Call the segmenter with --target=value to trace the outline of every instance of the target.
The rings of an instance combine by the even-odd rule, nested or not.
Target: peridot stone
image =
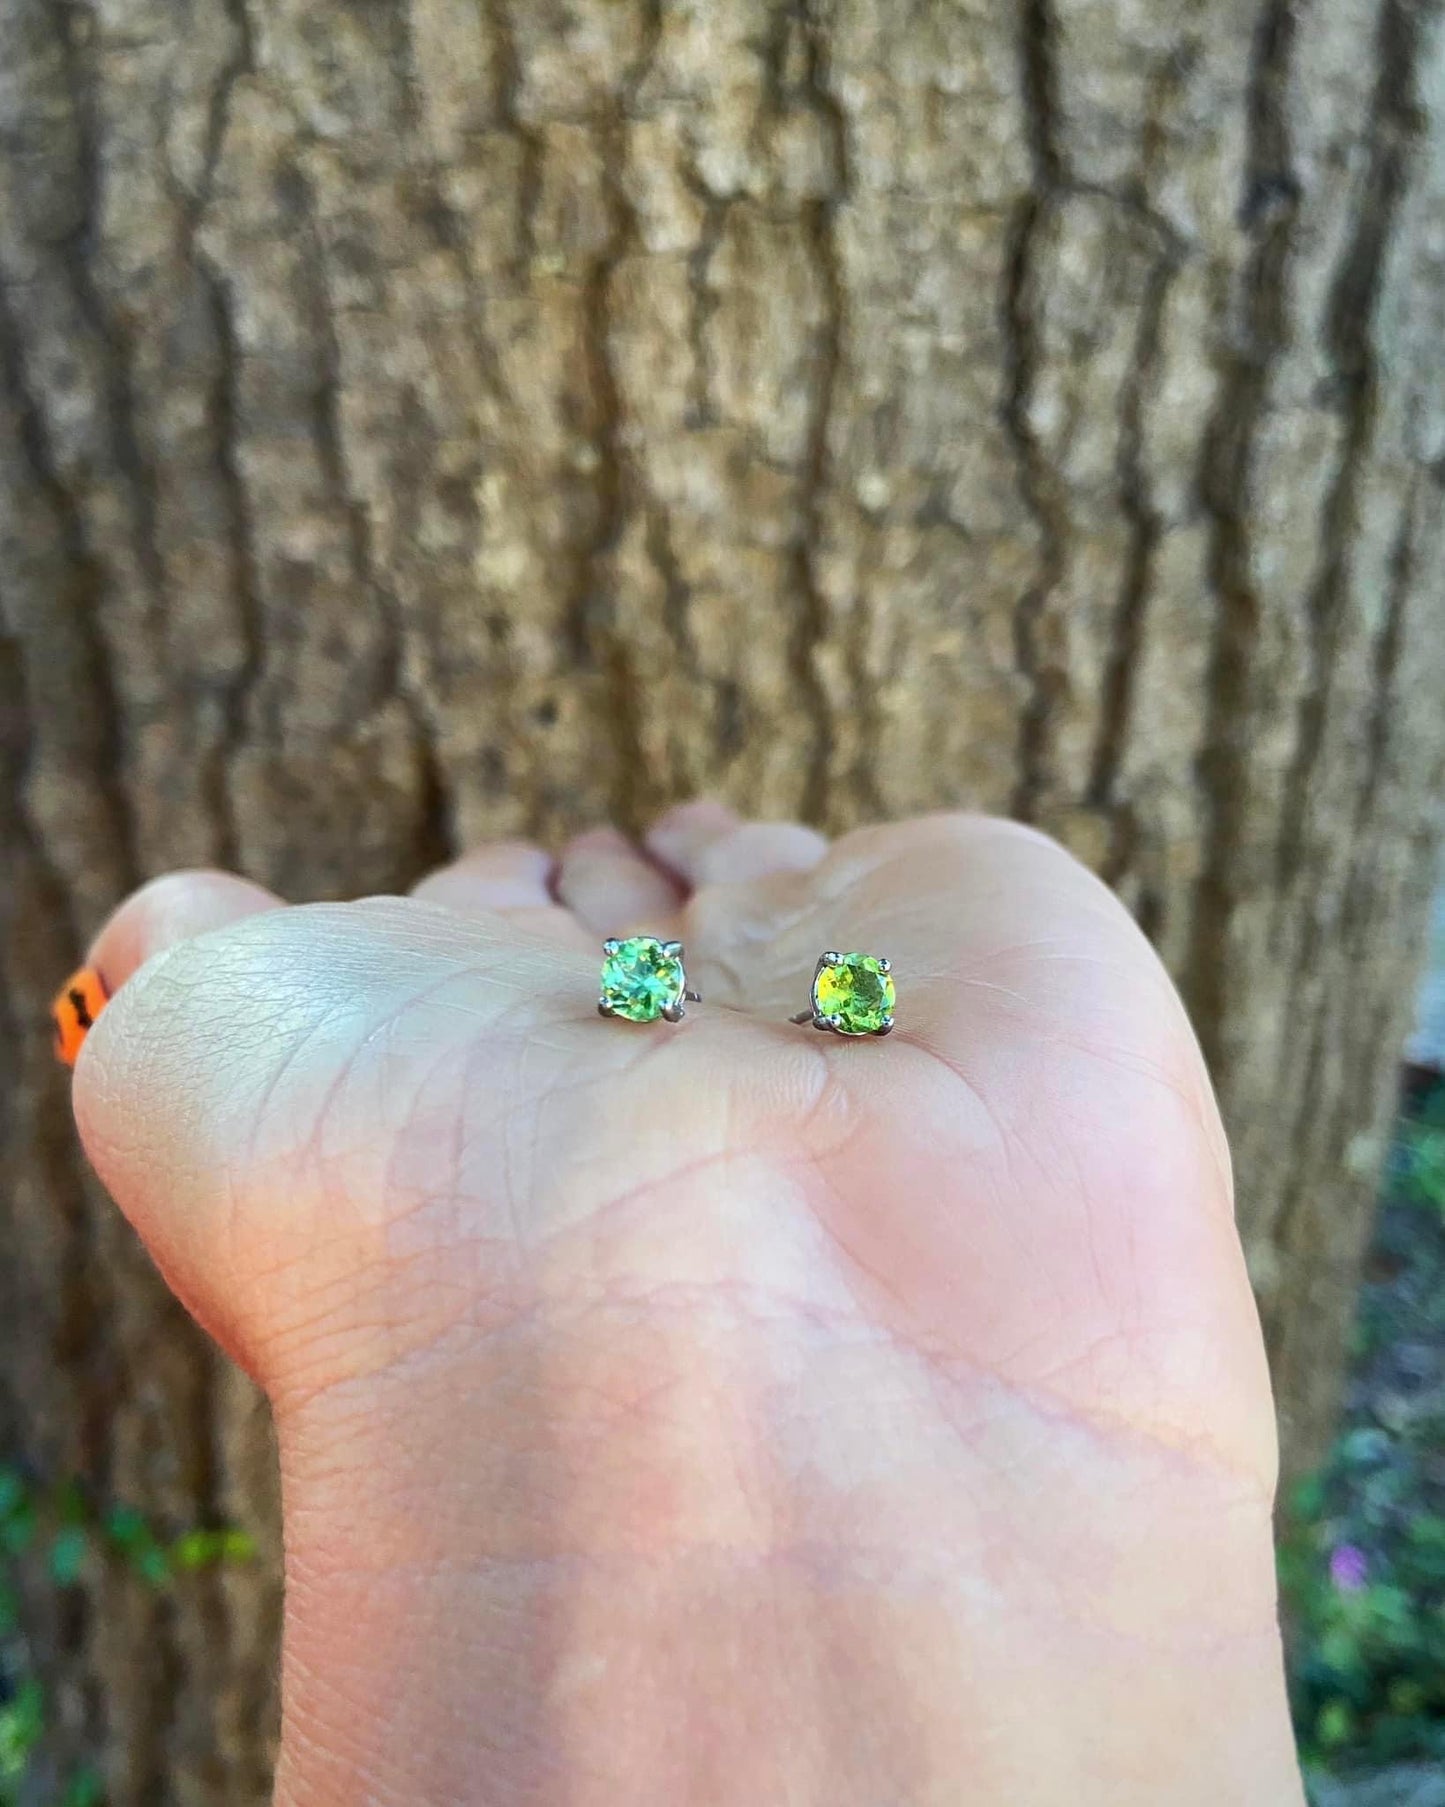
[[[814,979],[813,1000],[816,1014],[827,1019],[841,1033],[853,1035],[875,1034],[884,1029],[894,1010],[896,995],[894,980],[878,957],[857,953],[843,953],[834,961],[821,965]]]
[[[680,949],[648,936],[636,936],[618,942],[607,950],[601,973],[600,1004],[605,1012],[636,1022],[651,1022],[681,1005],[687,987]]]

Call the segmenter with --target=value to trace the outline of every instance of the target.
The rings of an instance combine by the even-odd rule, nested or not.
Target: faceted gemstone
[[[891,975],[876,957],[859,953],[843,953],[836,963],[822,965],[815,978],[813,992],[814,1009],[818,1015],[837,1019],[837,1028],[844,1033],[858,1035],[876,1033],[893,1013],[896,999],[896,989]]]
[[[634,1022],[650,1022],[660,1018],[665,1010],[682,1002],[687,984],[680,954],[667,952],[664,943],[650,936],[637,936],[617,942],[615,950],[607,954],[601,972],[600,1000],[611,1012]]]

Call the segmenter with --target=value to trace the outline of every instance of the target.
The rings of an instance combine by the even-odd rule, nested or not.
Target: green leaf
[[[57,1587],[73,1586],[81,1575],[89,1550],[89,1538],[85,1529],[77,1525],[71,1525],[59,1531],[51,1546],[49,1556],[49,1574]]]
[[[114,1508],[106,1514],[104,1525],[106,1535],[115,1547],[124,1552],[129,1552],[152,1540],[152,1534],[143,1516],[133,1508],[123,1506]]]
[[[11,1701],[0,1710],[0,1778],[12,1781],[20,1779],[28,1767],[30,1756],[44,1732],[44,1692],[38,1680],[32,1677],[22,1683]]]
[[[1346,1433],[1337,1446],[1337,1452],[1341,1461],[1350,1468],[1368,1467],[1385,1462],[1392,1454],[1393,1440],[1388,1431],[1376,1425],[1362,1425]]]
[[[251,1535],[238,1527],[226,1527],[218,1529],[195,1528],[182,1534],[170,1546],[171,1560],[178,1569],[191,1572],[228,1561],[238,1562],[250,1560],[255,1554],[255,1543]]]
[[[1389,1685],[1387,1696],[1391,1712],[1406,1718],[1421,1715],[1427,1707],[1428,1697],[1425,1689],[1419,1682],[1409,1678],[1398,1678]]]
[[[1429,1512],[1422,1512],[1411,1520],[1406,1531],[1408,1541],[1418,1547],[1431,1550],[1445,1550],[1445,1516]]]
[[[134,1565],[138,1573],[151,1585],[158,1588],[163,1587],[170,1578],[170,1565],[165,1551],[153,1541],[149,1546],[137,1552],[134,1558]]]
[[[33,1540],[36,1528],[36,1519],[33,1504],[27,1499],[0,1522],[0,1549],[12,1556],[23,1554]]]
[[[104,1787],[99,1772],[88,1766],[73,1777],[61,1798],[59,1807],[101,1807],[104,1797]]]
[[[1366,1588],[1361,1598],[1373,1623],[1372,1630],[1384,1635],[1405,1633],[1413,1626],[1414,1608],[1409,1595],[1396,1585],[1378,1584]]]
[[[1322,1513],[1324,1502],[1324,1484],[1320,1475],[1312,1474],[1299,1481],[1294,1488],[1290,1500],[1290,1511],[1293,1516],[1302,1520],[1313,1520]]]
[[[79,1481],[72,1479],[62,1484],[55,1496],[55,1512],[60,1522],[66,1526],[84,1525],[90,1517],[84,1491]]]
[[[228,1527],[221,1532],[222,1545],[219,1559],[229,1562],[244,1563],[254,1560],[258,1553],[255,1539],[249,1532],[239,1527]]]
[[[1327,1749],[1335,1749],[1349,1742],[1355,1732],[1355,1716],[1348,1702],[1341,1699],[1332,1699],[1325,1704],[1317,1717],[1315,1731],[1320,1744]]]
[[[1361,1672],[1363,1665],[1358,1639],[1354,1629],[1335,1625],[1320,1638],[1318,1647],[1321,1660],[1339,1677],[1352,1678]]]
[[[214,1533],[204,1529],[193,1529],[178,1536],[170,1546],[170,1560],[179,1570],[191,1572],[204,1567],[215,1560]]]
[[[27,1490],[23,1479],[18,1470],[8,1466],[0,1466],[0,1519],[8,1518],[23,1505],[27,1503]]]
[[[167,1555],[144,1516],[131,1507],[116,1507],[105,1516],[105,1531],[111,1545],[125,1557],[134,1571],[154,1586],[161,1587],[169,1579],[170,1565]]]

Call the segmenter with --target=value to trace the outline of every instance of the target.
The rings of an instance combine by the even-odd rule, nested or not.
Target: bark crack
[[[512,275],[523,289],[529,286],[531,265],[536,252],[535,219],[541,191],[543,151],[541,135],[523,119],[519,106],[523,77],[509,0],[484,0],[492,39],[495,76],[493,107],[502,130],[515,139],[521,151],[516,212],[516,253]]]
[[[1067,676],[1056,668],[1044,644],[1044,616],[1066,569],[1072,525],[1065,494],[1032,421],[1032,404],[1043,355],[1038,319],[1035,268],[1040,239],[1051,223],[1057,198],[1068,179],[1058,134],[1057,22],[1051,0],[1020,0],[1018,34],[1019,89],[1032,168],[1032,187],[1016,208],[1009,228],[1000,307],[1004,365],[1002,421],[1016,464],[1020,493],[1040,542],[1037,573],[1015,604],[1012,625],[1015,661],[1027,693],[1019,716],[1018,777],[1011,803],[1012,814],[1027,822],[1036,817],[1049,772],[1053,704]]]
[[[1276,937],[1283,926],[1283,908],[1307,855],[1309,792],[1323,745],[1341,633],[1348,612],[1361,483],[1374,444],[1380,375],[1374,337],[1382,279],[1421,126],[1416,94],[1416,68],[1420,36],[1420,12],[1409,0],[1383,0],[1377,25],[1377,75],[1368,129],[1369,163],[1357,197],[1355,224],[1335,273],[1326,310],[1324,340],[1333,371],[1333,398],[1345,416],[1340,453],[1320,517],[1320,558],[1306,604],[1309,677],[1298,708],[1295,752],[1283,787],[1276,852]]]
[[[613,287],[618,269],[640,242],[639,222],[628,192],[630,151],[629,130],[639,92],[654,63],[663,27],[663,0],[642,0],[639,50],[621,79],[616,98],[597,126],[611,223],[608,241],[591,264],[582,287],[582,328],[589,392],[597,414],[591,442],[597,460],[594,488],[595,524],[577,551],[567,612],[574,653],[580,663],[596,663],[605,676],[615,734],[611,818],[624,825],[638,825],[652,802],[653,778],[648,768],[641,724],[645,686],[617,624],[613,574],[606,568],[623,535],[633,478],[624,449],[626,411],[613,356]]]
[[[1344,962],[1346,997],[1325,991],[1317,1007],[1301,1086],[1293,1146],[1317,1150],[1313,1166],[1298,1161],[1287,1168],[1273,1227],[1275,1245],[1313,1263],[1320,1259],[1317,1251],[1299,1248],[1311,1225],[1315,1176],[1325,1163],[1343,1161],[1348,1120],[1338,1111],[1320,1128],[1319,1090],[1326,1061],[1335,1046],[1339,1021],[1364,1024],[1370,998],[1357,996],[1371,970],[1369,952],[1377,922],[1369,904],[1378,884],[1378,850],[1370,830],[1391,756],[1404,628],[1417,577],[1414,538],[1420,478],[1416,477],[1404,501],[1392,553],[1388,598],[1371,657],[1371,701],[1365,733],[1366,753],[1355,803],[1350,841],[1352,856],[1344,885],[1337,929],[1343,946],[1357,954]],[[1379,1128],[1381,1113],[1389,1107],[1390,1092],[1377,1083],[1382,1070],[1381,1051],[1393,1012],[1378,1009],[1369,1030],[1352,1036],[1342,1051],[1354,1057],[1355,1073],[1338,1083],[1349,1096],[1365,1099],[1378,1092],[1372,1127]],[[1267,1311],[1263,1316],[1271,1360],[1279,1361],[1283,1338],[1299,1329],[1292,1321]],[[1413,889],[1428,896],[1434,864],[1433,836],[1422,836]],[[1338,1274],[1340,1296],[1353,1297],[1352,1272]],[[1364,1221],[1351,1260],[1363,1255]]]
[[[54,0],[57,37],[77,139],[76,171],[80,197],[80,218],[76,231],[60,243],[61,256],[82,318],[95,335],[105,368],[104,398],[112,455],[129,493],[137,560],[146,581],[152,611],[165,606],[165,575],[159,547],[154,477],[141,447],[128,346],[123,329],[107,310],[90,266],[98,248],[103,163],[95,114],[93,85],[83,65],[73,23],[74,7],[65,0]],[[122,720],[117,698],[116,721]]]
[[[1166,250],[1149,271],[1141,304],[1130,365],[1120,393],[1118,449],[1116,467],[1120,505],[1128,531],[1122,574],[1105,654],[1099,724],[1085,799],[1090,806],[1110,814],[1114,830],[1109,862],[1112,882],[1117,883],[1127,865],[1129,830],[1123,826],[1116,786],[1127,742],[1157,550],[1164,526],[1155,503],[1145,452],[1145,410],[1157,376],[1163,319],[1179,261],[1178,254]]]
[[[1299,182],[1295,173],[1286,98],[1293,62],[1297,17],[1291,0],[1265,0],[1254,31],[1248,90],[1248,146],[1240,222],[1254,237],[1240,278],[1240,324],[1220,353],[1216,404],[1206,428],[1197,486],[1208,527],[1207,578],[1217,606],[1205,685],[1204,729],[1194,771],[1202,821],[1200,870],[1196,881],[1181,987],[1205,1056],[1217,1080],[1224,1069],[1231,966],[1227,948],[1238,895],[1240,857],[1248,807],[1248,735],[1251,718],[1249,685],[1260,620],[1250,520],[1256,447],[1274,369],[1290,338],[1288,299]]]
[[[214,427],[215,455],[226,506],[225,529],[232,575],[232,610],[241,646],[240,666],[225,684],[221,701],[222,723],[207,763],[205,790],[216,820],[218,862],[225,867],[243,871],[245,863],[232,790],[233,763],[246,742],[250,700],[264,663],[264,633],[255,555],[255,535],[246,491],[237,456],[239,440],[238,386],[241,356],[225,277],[198,251],[195,261],[209,306],[216,351],[216,371],[207,415]]]
[[[235,42],[233,50],[220,72],[209,97],[201,174],[189,211],[188,235],[192,239],[210,203],[230,118],[230,110],[236,86],[243,76],[254,72],[256,67],[254,40],[246,0],[223,0],[225,11],[232,24]]]
[[[234,48],[218,76],[209,97],[202,174],[194,193],[182,199],[182,261],[195,267],[210,317],[216,364],[205,413],[213,431],[215,459],[225,506],[224,529],[231,575],[231,605],[241,652],[239,667],[221,690],[221,727],[205,761],[201,784],[215,821],[217,863],[239,871],[245,865],[230,778],[234,762],[246,739],[250,698],[263,664],[264,628],[260,610],[254,527],[237,455],[240,433],[238,399],[241,355],[227,278],[201,247],[200,230],[213,198],[237,83],[255,70],[254,43],[245,0],[225,0],[227,14],[234,26]]]
[[[102,574],[90,551],[80,508],[62,477],[50,445],[42,406],[28,384],[18,323],[10,311],[8,284],[0,279],[0,372],[16,418],[18,442],[35,484],[52,509],[64,550],[68,581],[62,595],[56,598],[57,620],[74,624],[76,710],[73,719],[83,729],[89,781],[105,800],[109,817],[115,824],[120,856],[113,887],[117,896],[138,882],[139,866],[137,823],[122,780],[124,745],[121,705],[98,620],[105,586]]]
[[[1355,815],[1353,840],[1356,845],[1373,818],[1392,747],[1396,703],[1395,687],[1404,641],[1404,626],[1416,579],[1415,534],[1419,491],[1424,479],[1417,475],[1406,495],[1390,564],[1390,586],[1384,619],[1376,639],[1372,670],[1372,701],[1365,739],[1367,752]],[[1352,882],[1358,880],[1358,869],[1352,873]]]
[[[796,693],[812,725],[813,744],[803,779],[799,810],[805,820],[821,822],[826,814],[834,739],[832,707],[817,655],[828,634],[829,609],[819,567],[819,549],[825,534],[824,509],[830,478],[830,435],[847,331],[847,296],[836,232],[836,210],[851,190],[846,116],[830,82],[826,24],[816,0],[804,0],[796,17],[802,38],[804,93],[826,129],[832,157],[832,192],[803,202],[802,229],[823,293],[823,318],[817,344],[816,398],[808,423],[799,494],[799,531],[793,558],[794,585],[802,603],[791,650]]]
[[[442,862],[452,847],[449,792],[437,747],[437,736],[424,703],[407,670],[405,616],[395,589],[378,567],[366,501],[355,493],[349,477],[340,405],[344,389],[343,359],[332,296],[328,289],[326,255],[316,196],[304,175],[298,179],[310,249],[309,264],[315,271],[312,327],[322,362],[322,378],[313,398],[313,436],[325,481],[345,527],[348,562],[358,592],[370,602],[383,636],[382,656],[372,680],[374,695],[395,697],[404,711],[417,764],[417,828],[410,856],[418,871]]]
[[[712,392],[712,361],[708,346],[708,331],[719,304],[710,280],[711,264],[726,229],[731,200],[710,190],[701,176],[689,146],[689,155],[683,160],[682,177],[685,187],[702,209],[702,223],[698,238],[686,261],[691,304],[688,328],[693,365],[688,404],[688,424],[700,430],[715,426],[719,419]]]

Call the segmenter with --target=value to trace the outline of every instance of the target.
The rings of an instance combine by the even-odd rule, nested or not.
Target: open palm
[[[1262,1350],[1231,1216],[1227,1152],[1194,1041],[1168,980],[1118,903],[1042,836],[981,818],[939,816],[824,842],[804,828],[743,824],[713,805],[667,817],[641,853],[611,833],[583,838],[554,863],[516,843],[481,850],[400,899],[289,909],[238,879],[186,874],[140,892],[103,933],[95,958],[118,991],[77,1068],[77,1110],[91,1157],[182,1297],[271,1394],[282,1446],[289,1573],[281,1803],[830,1803],[1286,1803],[1298,1799],[1283,1709],[1269,1550],[1274,1437]],[[602,1021],[594,1012],[601,937],[637,929],[681,940],[703,1000],[679,1026]],[[825,947],[889,955],[899,989],[891,1039],[841,1038],[790,1025]]]

